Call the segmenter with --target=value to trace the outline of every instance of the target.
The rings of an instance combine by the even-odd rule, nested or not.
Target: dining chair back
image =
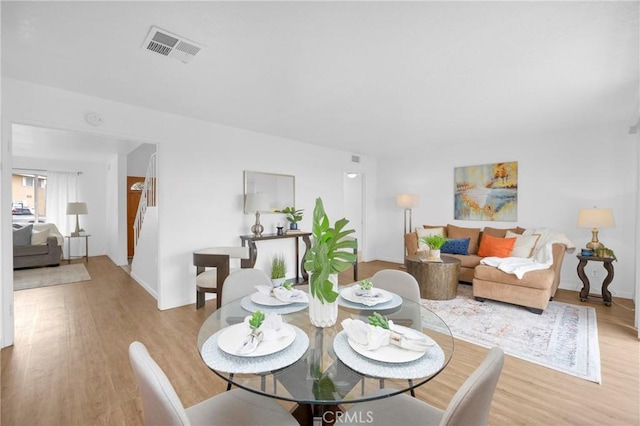
[[[239,270],[232,274],[231,274],[225,279],[222,291],[221,304],[225,305],[232,301],[239,299],[256,291],[254,286],[261,285],[271,286],[271,280],[265,272],[259,269],[249,268],[245,268]]]
[[[374,274],[371,278],[372,286],[390,291],[408,299],[420,303],[420,294],[419,285],[416,279],[410,274],[404,271],[391,269],[383,269]]]
[[[442,426],[465,425],[487,425],[492,401],[503,366],[504,360],[504,353],[500,347],[494,347],[488,353],[483,361],[478,367],[465,381],[455,394],[444,411],[418,399],[402,394],[382,399],[356,404],[344,413],[341,419],[343,424],[353,424],[363,418],[367,419],[367,425],[387,425],[391,424],[406,425],[437,425]],[[390,389],[384,389],[375,393],[380,394],[390,393]]]
[[[222,289],[225,279],[236,270],[231,268],[230,263],[232,259],[237,259],[244,260],[250,258],[249,247],[213,247],[194,251],[193,256],[193,263],[196,268],[196,310],[204,306],[206,293],[214,293],[216,296],[216,303],[218,309],[221,305],[221,299]]]
[[[272,399],[239,389],[234,390],[216,395],[193,406],[185,409],[169,380],[163,371],[150,355],[147,349],[142,343],[135,341],[129,345],[129,357],[141,395],[142,401],[144,421],[145,425],[204,425],[245,426],[263,424],[298,426],[298,422],[284,407]]]

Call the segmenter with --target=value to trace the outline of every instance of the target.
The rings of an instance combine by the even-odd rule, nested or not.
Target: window
[[[12,223],[28,223],[39,222],[41,223],[46,221],[46,183],[47,177],[43,175],[23,173],[14,173],[12,176]]]

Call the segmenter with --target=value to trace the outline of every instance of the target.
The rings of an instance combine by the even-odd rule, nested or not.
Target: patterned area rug
[[[62,265],[55,267],[48,267],[17,270],[14,271],[14,289],[15,291],[41,287],[85,281],[91,280],[91,277],[86,269],[84,264],[76,263],[77,264]]]
[[[596,383],[601,383],[600,359],[596,315],[594,307],[575,305],[552,301],[542,315],[534,314],[521,307],[493,301],[479,302],[473,299],[471,286],[459,284],[457,298],[449,301],[422,300],[422,305],[431,310],[441,317],[449,327],[454,337],[484,347],[499,346],[509,355]]]

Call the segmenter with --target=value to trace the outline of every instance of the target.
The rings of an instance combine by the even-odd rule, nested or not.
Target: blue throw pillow
[[[441,248],[441,253],[457,254],[464,255],[469,255],[468,250],[470,242],[470,238],[465,238],[463,239],[451,239],[447,240]]]

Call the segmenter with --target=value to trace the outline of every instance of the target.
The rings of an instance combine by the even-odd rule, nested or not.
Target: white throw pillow
[[[38,231],[34,229],[32,232],[31,239],[31,245],[43,245],[47,244],[47,239],[50,233],[50,229],[46,229],[39,231]]]
[[[418,247],[419,251],[425,251],[429,253],[430,249],[428,245],[422,241],[423,237],[435,235],[443,236],[444,230],[443,232],[443,227],[438,227],[436,228],[416,228],[415,232],[416,232],[418,239]]]
[[[506,238],[517,238],[510,256],[513,257],[528,258],[532,256],[537,242],[540,237],[540,234],[527,235],[523,235],[507,231],[505,237]]]

